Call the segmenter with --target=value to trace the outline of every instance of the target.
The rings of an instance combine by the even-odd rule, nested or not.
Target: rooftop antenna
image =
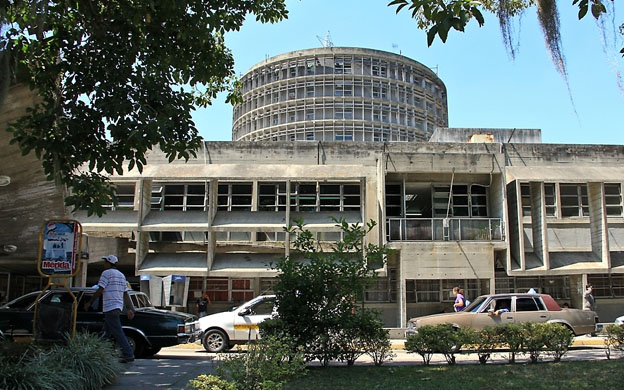
[[[317,38],[321,44],[323,48],[332,47],[334,47],[334,45],[331,39],[330,31],[328,31],[326,36],[323,38],[317,35]]]

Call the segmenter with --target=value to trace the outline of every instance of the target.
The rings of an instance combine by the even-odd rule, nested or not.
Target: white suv
[[[235,307],[226,312],[221,312],[200,318],[196,323],[198,328],[201,329],[201,341],[207,352],[219,352],[226,351],[236,344],[246,343],[260,338],[258,324],[268,318],[275,314],[275,295],[261,295],[237,307]]]

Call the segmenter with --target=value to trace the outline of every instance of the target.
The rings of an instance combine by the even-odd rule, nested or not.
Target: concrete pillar
[[[606,210],[604,196],[604,188],[603,183],[587,183],[589,207],[590,221],[591,247],[594,255],[600,259],[604,267],[610,268],[610,258],[608,240],[608,236]]]
[[[398,257],[399,266],[397,272],[398,273],[397,278],[398,287],[397,291],[398,307],[398,322],[397,327],[402,328],[406,326],[407,321],[406,288],[406,281],[404,277],[403,267],[404,267],[403,261],[401,253],[397,253]]]
[[[287,180],[285,185],[286,187],[286,208],[285,213],[286,227],[291,225],[290,215],[291,217],[291,195],[290,197],[291,191],[291,181]],[[287,257],[290,255],[290,236],[287,232],[285,235],[285,246],[284,244],[285,251],[284,256]]]
[[[569,275],[570,291],[570,304],[571,308],[582,309],[583,305],[583,295],[584,287],[587,282],[587,277],[586,273],[581,275]]]
[[[549,262],[548,249],[547,228],[544,190],[544,186],[543,182],[530,182],[531,202],[531,223],[533,242],[534,253],[542,262],[545,269],[550,269]]]

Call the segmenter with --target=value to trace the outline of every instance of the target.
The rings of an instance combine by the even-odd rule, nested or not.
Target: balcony
[[[503,241],[504,237],[501,220],[500,218],[387,218],[387,241]]]

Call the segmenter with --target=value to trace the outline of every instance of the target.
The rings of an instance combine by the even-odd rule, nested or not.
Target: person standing
[[[128,292],[127,282],[125,277],[116,267],[119,259],[114,255],[103,256],[105,269],[102,273],[98,283],[98,289],[88,302],[85,303],[84,308],[86,312],[91,304],[101,296],[103,296],[104,327],[103,328],[105,337],[114,339],[121,349],[123,355],[119,362],[126,363],[134,361],[134,356],[133,351],[123,331],[121,323],[120,316],[122,310],[125,302],[127,310],[127,318],[131,321],[134,317],[134,308]]]
[[[196,315],[201,318],[202,317],[207,316],[207,309],[211,302],[207,291],[202,291],[202,296],[197,300],[196,309]]]
[[[583,310],[589,310],[594,311],[596,310],[596,306],[595,299],[593,295],[593,285],[589,284],[587,286],[586,284],[586,289],[583,296],[584,297],[584,301]]]
[[[466,300],[464,296],[464,290],[458,287],[453,288],[453,293],[456,297],[454,305],[454,311],[457,312],[462,311],[465,309],[466,305]]]

